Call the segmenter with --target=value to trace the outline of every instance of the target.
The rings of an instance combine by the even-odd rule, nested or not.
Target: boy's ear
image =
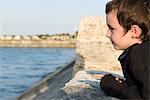
[[[142,32],[141,28],[137,25],[132,25],[131,28],[131,37],[134,38],[139,38]]]

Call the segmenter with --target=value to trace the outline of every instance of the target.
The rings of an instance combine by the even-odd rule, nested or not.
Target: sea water
[[[30,87],[35,83],[39,81],[44,76],[49,73],[54,71],[59,67],[75,58],[75,49],[73,48],[0,48],[0,100],[11,100],[22,93],[24,91]]]

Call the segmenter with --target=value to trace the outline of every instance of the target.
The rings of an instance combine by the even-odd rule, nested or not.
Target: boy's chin
[[[114,43],[111,44],[114,46],[114,49],[119,50],[123,50],[125,49],[118,46]]]
[[[114,49],[119,50],[123,50],[115,45],[112,45],[114,46]]]
[[[122,50],[119,48],[114,47],[114,49],[118,50]]]

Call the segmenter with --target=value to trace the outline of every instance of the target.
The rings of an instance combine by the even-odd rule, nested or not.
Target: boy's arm
[[[139,91],[138,93],[136,86],[134,85],[135,86],[131,86],[129,87],[123,79],[119,79],[119,81],[114,78],[117,78],[111,75],[112,74],[108,74],[104,76],[101,81],[100,85],[102,90],[109,96],[110,96],[122,99],[136,98],[140,98],[140,96]],[[118,82],[121,81],[123,82]]]

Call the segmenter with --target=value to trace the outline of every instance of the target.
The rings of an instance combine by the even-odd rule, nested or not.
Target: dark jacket
[[[102,78],[101,83],[101,87],[107,95],[108,95],[119,98],[124,99],[143,99],[150,100],[150,41],[148,41],[141,44],[135,44],[130,47],[123,52],[118,59],[120,61],[122,68],[125,80],[123,80],[122,79],[123,83],[118,83],[118,81],[116,81],[114,76],[110,75],[107,75]],[[111,83],[111,87],[110,85]]]

